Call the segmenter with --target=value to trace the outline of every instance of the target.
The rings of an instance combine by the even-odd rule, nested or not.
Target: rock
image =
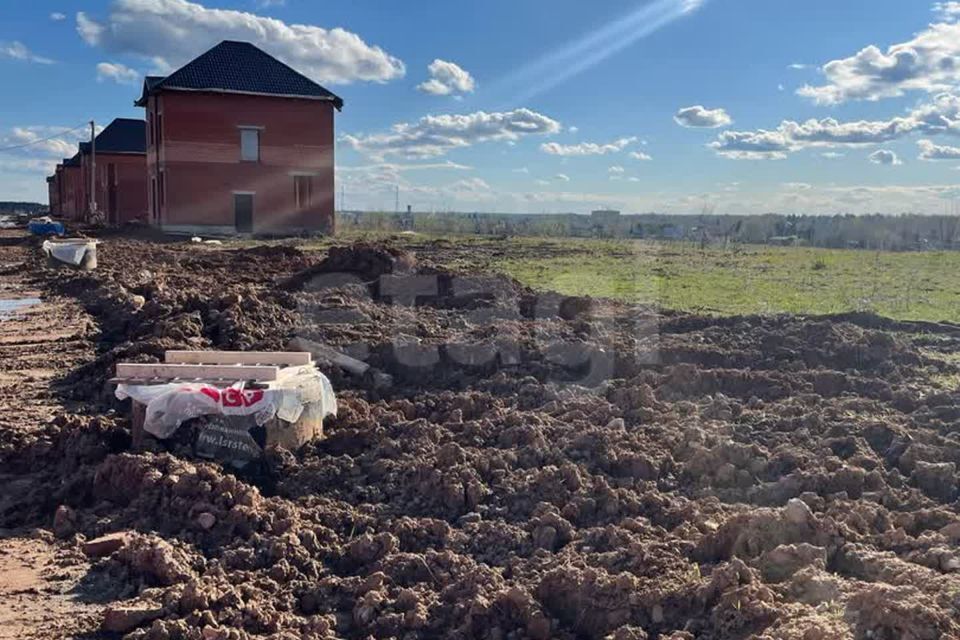
[[[94,557],[99,557],[108,556],[126,545],[129,538],[128,532],[118,532],[94,538],[82,544],[82,550],[87,556]]]
[[[482,521],[482,515],[476,512],[471,512],[466,514],[465,514],[458,519],[458,525],[463,526],[469,524],[478,523]]]
[[[152,603],[142,603],[135,605],[115,605],[106,609],[101,625],[101,629],[108,632],[125,633],[163,616],[164,612],[162,607]]]
[[[73,509],[65,505],[59,505],[55,512],[53,522],[53,529],[55,536],[62,539],[73,535],[76,531],[76,515]]]
[[[798,498],[791,498],[788,502],[785,508],[785,517],[791,524],[800,525],[808,524],[813,518],[813,514],[808,505]]]
[[[202,512],[197,516],[196,521],[197,523],[202,529],[207,530],[211,529],[216,523],[217,519],[212,513],[206,512]]]
[[[605,428],[610,429],[620,430],[625,428],[625,422],[623,418],[613,418],[607,424]]]

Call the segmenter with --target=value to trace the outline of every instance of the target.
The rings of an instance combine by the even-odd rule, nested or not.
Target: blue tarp
[[[28,223],[28,230],[35,235],[63,235],[65,231],[65,227],[61,222],[33,220]]]

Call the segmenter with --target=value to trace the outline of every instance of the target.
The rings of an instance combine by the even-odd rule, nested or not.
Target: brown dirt
[[[50,270],[23,243],[1,246],[2,261],[23,261],[16,273],[75,315],[56,322],[69,335],[86,326],[75,347],[48,360],[52,377],[0,387],[4,404],[1,465],[19,489],[5,497],[0,526],[48,528],[58,536],[58,554],[89,554],[86,589],[104,603],[103,629],[135,639],[319,638],[706,639],[960,638],[960,520],[957,467],[960,462],[960,395],[936,389],[932,376],[958,373],[955,366],[926,354],[955,352],[960,341],[957,327],[895,323],[866,315],[825,318],[771,317],[714,318],[666,313],[606,301],[537,294],[512,281],[481,272],[453,273],[445,265],[477,262],[451,245],[421,244],[413,256],[399,246],[362,245],[314,255],[283,244],[243,249],[141,241],[120,236],[106,239],[99,251],[100,269],[90,274]],[[267,474],[238,477],[179,450],[129,451],[129,420],[104,385],[116,360],[153,360],[170,348],[281,348],[296,336],[333,345],[392,376],[391,385],[330,370],[342,406],[323,439],[298,452],[272,451]],[[3,371],[10,376],[32,356],[20,352]],[[119,532],[126,535],[84,546],[90,539]]]

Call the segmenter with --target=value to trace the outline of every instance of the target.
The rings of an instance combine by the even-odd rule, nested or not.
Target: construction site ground
[[[610,300],[534,291],[485,267],[496,242],[476,246],[405,236],[305,250],[294,242],[208,244],[116,233],[101,237],[96,271],[84,272],[48,264],[35,238],[7,229],[0,238],[0,638],[100,638],[224,640],[251,638],[671,639],[960,639],[960,511],[957,466],[960,462],[960,325],[889,320],[867,313],[812,317],[694,315]],[[196,457],[182,440],[132,449],[129,406],[115,400],[109,380],[117,362],[155,362],[169,349],[280,350],[319,344],[371,365],[364,376],[320,360],[336,391],[340,412],[325,424],[325,437],[296,452],[273,450],[255,471],[235,472]]]

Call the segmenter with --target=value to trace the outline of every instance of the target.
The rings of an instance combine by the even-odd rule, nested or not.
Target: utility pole
[[[96,215],[96,198],[95,189],[96,159],[95,136],[95,123],[92,119],[90,122],[90,152],[91,156],[90,161],[90,199],[89,201],[91,222]]]

